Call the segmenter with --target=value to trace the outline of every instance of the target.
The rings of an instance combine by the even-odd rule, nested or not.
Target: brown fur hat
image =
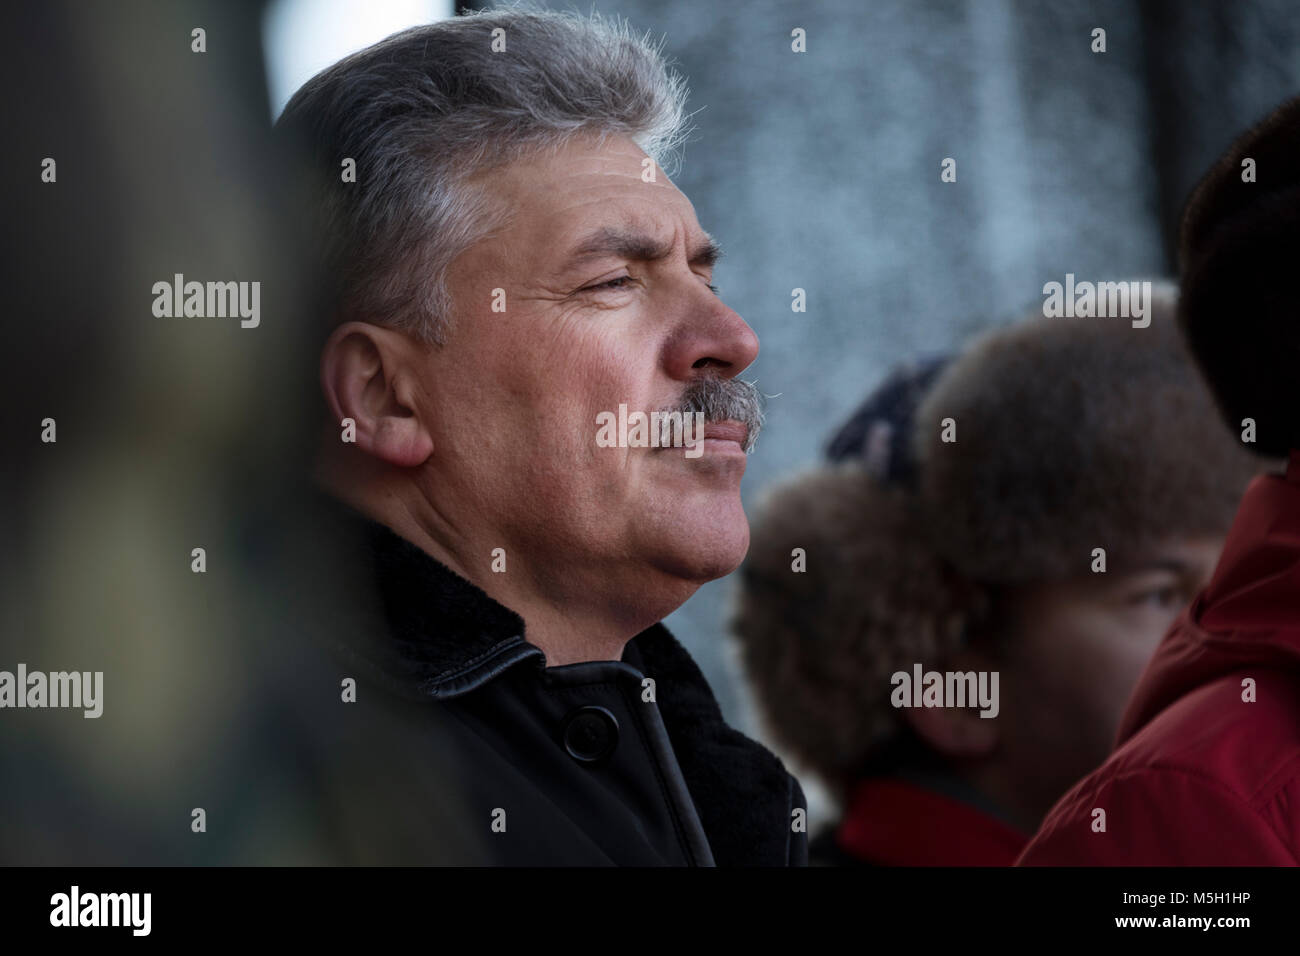
[[[1181,342],[1176,323],[1176,296],[1171,287],[1155,286],[1149,326],[1139,329],[1123,318],[1034,318],[984,334],[945,370],[918,408],[913,430],[925,524],[931,545],[965,577],[984,583],[1018,583],[1090,573],[1093,548],[1105,548],[1108,563],[1138,556],[1165,537],[1223,533],[1230,523],[1246,483],[1259,466],[1234,437],[1219,426],[1214,401]],[[955,422],[956,442],[943,442],[943,420]]]
[[[1212,402],[1181,345],[1166,292],[1144,330],[1117,318],[1037,319],[988,332],[946,367],[922,399],[913,426],[921,464],[916,484],[880,481],[861,460],[823,466],[769,490],[756,512],[732,627],[768,733],[786,753],[836,787],[847,783],[899,736],[903,725],[889,701],[891,674],[916,664],[939,669],[963,641],[989,624],[991,586],[1089,572],[1093,546],[1118,556],[1165,536],[1226,531],[1244,486],[1259,465],[1221,429]],[[949,416],[957,422],[957,443],[940,443],[940,421]],[[802,549],[807,570],[794,572],[795,548]]]
[[[882,485],[855,461],[811,471],[769,491],[753,524],[750,548],[741,572],[741,589],[732,622],[745,672],[752,684],[768,736],[789,755],[833,785],[846,784],[879,745],[897,734],[898,714],[889,706],[890,674],[920,661],[944,660],[960,643],[967,607],[952,590],[942,562],[920,536],[911,494],[902,488]],[[794,549],[803,549],[806,571],[793,572]]]

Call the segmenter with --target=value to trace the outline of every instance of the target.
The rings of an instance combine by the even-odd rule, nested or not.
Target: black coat
[[[371,582],[383,609],[368,627],[345,627],[336,658],[339,681],[316,714],[330,745],[327,762],[350,783],[341,797],[338,787],[326,788],[318,812],[346,847],[349,862],[538,865],[805,865],[808,859],[801,787],[772,753],[726,724],[706,681],[686,650],[658,623],[628,642],[622,659],[546,667],[542,649],[526,641],[523,619],[388,528],[335,505],[331,516],[349,526],[351,540],[363,543],[355,574]],[[338,687],[348,676],[356,681],[356,702],[341,702]]]

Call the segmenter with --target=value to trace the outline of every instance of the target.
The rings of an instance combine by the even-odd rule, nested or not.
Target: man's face
[[[1140,675],[1175,618],[1209,579],[1223,543],[1221,539],[1172,541],[1132,565],[1070,580],[1027,588],[1015,596],[1013,627],[1001,678],[1001,739],[1011,765],[1042,811],[1107,757],[1111,749],[1123,711]]]
[[[752,329],[711,290],[713,252],[688,199],[656,168],[654,182],[643,181],[645,154],[629,140],[611,137],[600,147],[590,138],[492,172],[485,182],[512,215],[503,229],[465,251],[449,269],[448,289],[456,305],[446,346],[423,355],[419,409],[433,433],[433,454],[421,478],[431,502],[452,504],[451,525],[491,529],[475,543],[507,549],[509,573],[529,575],[551,595],[592,587],[660,587],[667,578],[690,583],[673,606],[705,581],[733,571],[748,548],[748,528],[738,493],[747,458],[736,441],[708,440],[700,457],[688,457],[684,448],[599,447],[597,440],[599,414],[663,409],[678,404],[689,381],[707,374],[731,379],[754,360],[759,346]],[[491,558],[486,552],[461,558],[486,567]]]

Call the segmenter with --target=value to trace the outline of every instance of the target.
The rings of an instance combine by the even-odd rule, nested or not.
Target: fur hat
[[[788,754],[832,784],[844,784],[882,744],[897,735],[898,717],[889,704],[890,674],[917,661],[942,661],[959,646],[970,607],[957,593],[939,557],[918,536],[913,496],[903,487],[882,485],[857,462],[844,462],[809,472],[770,491],[753,526],[749,552],[741,571],[741,589],[731,625],[768,734]],[[807,564],[804,574],[792,571],[793,550],[802,548]]]
[[[1300,376],[1300,329],[1293,278],[1300,241],[1300,101],[1299,97],[1284,104],[1232,145],[1195,189],[1185,209],[1179,238],[1183,293],[1180,318],[1192,353],[1202,368],[1231,430],[1240,434],[1246,417],[1255,421],[1256,443],[1250,447],[1264,455],[1284,457],[1290,449],[1300,449],[1300,404],[1294,383]]]
[[[913,394],[914,410],[889,405],[888,421],[912,420],[916,475],[897,481],[863,457],[825,465],[770,490],[757,510],[732,626],[767,729],[780,748],[834,785],[846,783],[898,736],[902,725],[889,702],[890,674],[919,662],[935,668],[989,621],[991,587],[1089,572],[1093,546],[1107,547],[1108,555],[1129,553],[1163,537],[1225,531],[1257,463],[1219,428],[1213,405],[1174,328],[1172,298],[1163,292],[1147,329],[1114,318],[1035,319],[989,332],[949,362],[921,395],[891,378],[891,394]],[[955,419],[957,442],[941,442],[941,419]],[[795,573],[796,549],[802,549],[807,571]],[[915,374],[932,374],[933,364],[914,368]]]
[[[1034,318],[985,334],[947,368],[918,408],[913,430],[924,521],[931,545],[963,575],[979,582],[1010,584],[1089,573],[1093,548],[1104,547],[1108,560],[1138,556],[1164,537],[1222,533],[1230,523],[1245,485],[1258,466],[1236,438],[1218,427],[1213,399],[1187,354],[1176,327],[1176,295],[1170,287],[1153,288],[1150,326],[1140,329],[1119,318]],[[944,442],[943,421],[953,421],[956,441]]]

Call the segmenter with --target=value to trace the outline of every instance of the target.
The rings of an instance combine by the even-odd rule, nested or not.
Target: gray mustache
[[[691,381],[678,404],[662,410],[686,414],[703,413],[705,423],[729,420],[740,422],[747,426],[747,436],[743,451],[747,453],[752,451],[765,420],[763,396],[755,384],[737,379],[725,379],[710,375]]]

